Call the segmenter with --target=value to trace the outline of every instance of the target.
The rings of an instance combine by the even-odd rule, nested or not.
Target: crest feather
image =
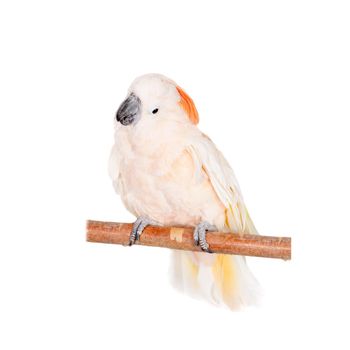
[[[181,98],[179,103],[180,105],[184,110],[193,124],[198,124],[199,120],[199,117],[198,112],[194,103],[192,99],[183,89],[178,86],[177,85],[177,90],[180,95]]]

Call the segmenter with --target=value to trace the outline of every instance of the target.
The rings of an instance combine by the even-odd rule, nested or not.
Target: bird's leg
[[[146,226],[151,225],[159,226],[159,223],[144,216],[139,216],[133,225],[129,240],[129,244],[130,246],[134,244],[136,240],[139,240],[140,236],[145,228]]]
[[[211,253],[208,243],[206,241],[206,232],[209,231],[214,231],[218,229],[213,225],[212,225],[205,221],[202,221],[195,227],[193,237],[196,245],[199,245],[203,251],[210,253]]]

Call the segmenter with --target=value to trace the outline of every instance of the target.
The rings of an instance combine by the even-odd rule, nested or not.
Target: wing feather
[[[120,171],[120,161],[121,161],[120,157],[120,153],[117,148],[117,144],[114,144],[111,150],[109,160],[108,167],[108,171],[109,175],[112,180],[115,191],[120,194],[121,190]]]
[[[189,145],[188,150],[192,156],[196,169],[196,174],[205,172],[210,180],[213,187],[218,197],[225,207],[225,225],[231,232],[256,234],[257,232],[245,206],[240,188],[238,182],[232,169],[220,151],[216,147],[214,143],[205,135],[201,134],[199,137],[195,138],[193,142]]]

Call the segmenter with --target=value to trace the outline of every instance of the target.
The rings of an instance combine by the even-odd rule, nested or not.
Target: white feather
[[[225,228],[237,233],[244,233],[256,234],[257,232],[249,217],[248,213],[245,207],[242,194],[238,182],[232,169],[220,151],[216,147],[214,143],[204,134],[198,134],[197,137],[192,138],[190,146],[188,148],[193,158],[196,165],[196,172],[204,171],[208,176],[213,187],[217,195],[227,210],[227,218],[229,226]],[[249,221],[247,226],[246,224],[248,219]]]
[[[195,226],[202,221],[206,221],[227,232],[257,233],[248,215],[237,180],[230,166],[211,140],[206,136],[191,122],[179,103],[180,96],[173,81],[162,76],[152,74],[136,79],[129,90],[140,98],[142,105],[141,114],[135,124],[116,127],[115,144],[111,152],[109,170],[115,189],[120,195],[127,209],[136,216],[146,216],[164,225],[172,226],[179,225]],[[233,256],[220,262],[221,255],[189,252],[174,252],[173,279],[180,289],[192,295],[202,297],[214,303],[222,303],[233,307],[251,302],[256,284],[246,264],[244,257]],[[159,110],[155,117],[151,112],[154,107]],[[224,269],[233,270],[234,280],[231,273],[227,274]]]

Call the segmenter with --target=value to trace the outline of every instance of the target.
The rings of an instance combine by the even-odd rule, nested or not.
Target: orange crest
[[[199,120],[199,117],[198,112],[193,101],[189,95],[182,89],[178,86],[177,85],[177,90],[180,95],[181,99],[179,103],[180,105],[184,110],[193,124],[198,124]]]

